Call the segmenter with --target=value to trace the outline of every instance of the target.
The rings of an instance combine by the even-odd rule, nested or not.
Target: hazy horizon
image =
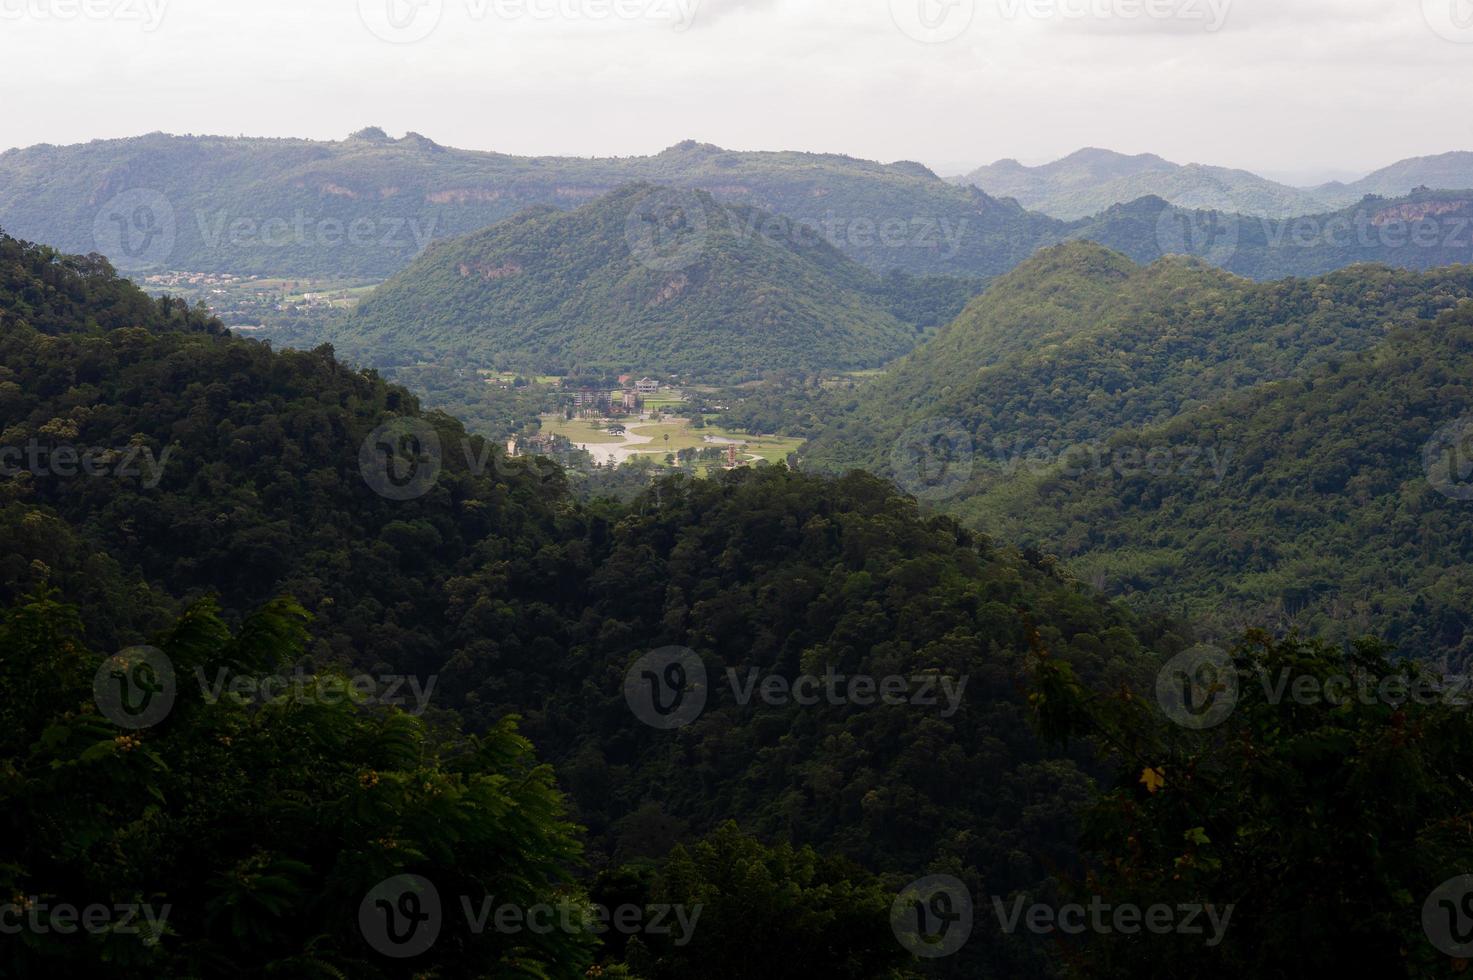
[[[982,160],[962,161],[929,160],[912,157],[877,158],[867,157],[838,148],[821,148],[790,146],[732,146],[718,140],[687,137],[683,139],[714,145],[733,152],[803,152],[840,155],[888,164],[906,160],[920,162],[943,178],[956,177],[982,166],[1012,159],[1028,167],[1036,167],[1051,163],[1085,149],[1100,149],[1128,155],[1155,153],[1149,149],[1122,149],[1111,146],[1081,146],[1055,156],[1022,157],[1009,155]],[[1363,170],[1329,166],[1279,170],[1226,164],[1208,159],[1165,158],[1171,163],[1231,166],[1289,186],[1310,188],[1332,182],[1351,182],[1408,157],[1390,157]],[[188,132],[169,132],[157,129],[117,136],[100,137],[68,143],[47,142],[0,146],[0,153],[42,145],[80,145],[88,142],[136,138],[161,133],[168,136],[306,140],[316,142],[340,141],[363,129],[377,124],[372,122],[335,134]],[[679,140],[641,152],[617,154],[596,152],[543,153],[510,151],[500,146],[465,145],[448,143],[429,132],[411,127],[402,131],[384,130],[390,138],[398,139],[412,132],[428,138],[441,145],[466,151],[493,152],[525,157],[622,158],[654,156],[685,140]],[[1416,156],[1427,156],[1466,151],[1464,146],[1452,146]]]
[[[690,138],[732,149],[828,152],[884,161],[917,160],[946,176],[1006,157],[1037,165],[1089,145],[1264,173],[1297,174],[1299,180],[1372,171],[1400,159],[1461,149],[1473,142],[1473,127],[1461,120],[1449,125],[1442,96],[1473,76],[1473,33],[1435,0],[877,0],[851,5],[773,0],[343,0],[307,9],[278,0],[0,0],[0,53],[17,77],[48,77],[47,99],[13,99],[0,126],[0,149],[167,132],[339,139],[364,126],[419,132],[445,145],[522,155],[643,156]]]

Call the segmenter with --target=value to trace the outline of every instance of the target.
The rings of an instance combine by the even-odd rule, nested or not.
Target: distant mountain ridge
[[[1023,207],[1066,220],[1090,217],[1112,206],[1153,194],[1182,207],[1280,216],[1308,213],[1324,209],[1325,201],[1313,194],[1276,183],[1245,171],[1198,165],[1178,165],[1153,154],[1129,155],[1088,147],[1059,160],[1036,167],[1027,167],[1009,159],[979,168],[957,180],[995,196],[1016,199]]]
[[[1151,224],[1167,204],[1194,212],[1183,217],[1192,226],[1213,225],[1212,211],[1235,216],[1244,236],[1231,270],[1260,279],[1321,272],[1352,261],[1380,261],[1417,268],[1468,257],[1434,249],[1386,257],[1386,248],[1298,246],[1252,231],[1259,219],[1281,221],[1288,215],[1333,216],[1374,192],[1400,202],[1421,186],[1473,189],[1473,152],[1401,162],[1353,183],[1303,191],[1238,171],[1176,165],[1156,156],[1086,150],[1039,169],[998,163],[996,193],[945,180],[912,160],[884,164],[835,154],[730,151],[688,139],[652,156],[621,158],[526,157],[450,148],[412,131],[398,140],[371,126],[339,141],[154,135],[61,147],[44,145],[0,153],[0,227],[78,253],[100,252],[130,276],[157,269],[298,277],[386,279],[406,267],[433,242],[474,232],[534,206],[572,209],[635,182],[708,192],[720,205],[743,205],[799,222],[870,271],[989,279],[1006,273],[1045,245],[1086,237],[1145,261],[1182,248]],[[1028,209],[1030,184],[1056,185],[1069,213],[1089,216],[1067,221]]]
[[[1144,264],[1170,254],[1192,255],[1229,272],[1263,282],[1293,276],[1316,276],[1361,263],[1376,263],[1402,269],[1425,270],[1473,261],[1473,191],[1420,191],[1395,199],[1368,197],[1343,208],[1280,218],[1178,208],[1155,196],[1111,207],[1095,217],[1071,223],[1066,239],[1098,242]]]
[[[1080,219],[1145,196],[1158,196],[1174,205],[1194,209],[1227,211],[1251,216],[1280,218],[1336,210],[1354,204],[1368,194],[1390,197],[1403,197],[1416,189],[1465,190],[1473,188],[1473,152],[1460,151],[1399,161],[1351,183],[1333,182],[1314,187],[1293,187],[1244,170],[1196,164],[1179,165],[1154,154],[1127,155],[1091,146],[1052,162],[1030,168],[1008,158],[974,170],[954,180],[978,188],[993,196],[1016,199],[1023,207],[1066,220]]]
[[[729,151],[687,139],[654,156],[618,158],[526,157],[446,147],[414,132],[396,140],[373,126],[338,142],[161,134],[67,146],[42,145],[0,153],[0,225],[17,234],[81,253],[100,251],[130,274],[153,268],[258,274],[387,277],[406,266],[432,240],[473,232],[537,204],[570,209],[635,181],[708,191],[721,202],[751,206],[815,224],[847,255],[871,269],[982,276],[998,275],[1029,255],[1039,241],[1059,233],[1060,222],[941,179],[917,162],[883,164],[834,154]]]
[[[1462,189],[1473,187],[1473,151],[1451,151],[1443,154],[1406,159],[1380,169],[1358,180],[1346,183],[1333,182],[1314,188],[1314,193],[1326,201],[1350,203],[1371,194],[1387,197],[1401,196],[1419,187],[1437,190]]]

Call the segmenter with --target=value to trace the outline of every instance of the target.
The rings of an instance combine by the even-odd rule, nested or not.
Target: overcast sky
[[[338,138],[369,124],[398,135],[412,129],[445,144],[515,153],[618,155],[649,154],[688,137],[732,148],[831,151],[884,160],[918,159],[947,174],[1005,156],[1036,164],[1088,145],[1282,174],[1369,170],[1404,157],[1473,147],[1473,115],[1465,110],[1473,76],[1473,0],[518,0],[0,0],[0,57],[7,83],[0,99],[0,148],[134,135],[154,131]]]

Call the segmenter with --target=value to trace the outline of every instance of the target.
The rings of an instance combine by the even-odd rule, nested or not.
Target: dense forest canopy
[[[1249,626],[1280,629],[1296,626],[1339,640],[1374,632],[1415,656],[1465,658],[1466,596],[1460,503],[1432,486],[1424,457],[1429,440],[1470,411],[1457,379],[1469,343],[1459,327],[1469,316],[1473,271],[1464,265],[1418,274],[1360,265],[1314,279],[1255,284],[1189,260],[1163,260],[1144,268],[1098,246],[1079,243],[1044,251],[975,300],[960,317],[882,378],[829,400],[801,455],[807,467],[863,466],[914,483],[916,459],[896,450],[922,435],[953,438],[962,453],[942,486],[917,485],[930,504],[989,534],[1059,556],[1075,576],[1145,606],[1186,618],[1221,639]]]
[[[1317,966],[1436,976],[1457,954],[1416,918],[1473,853],[1458,801],[1472,749],[1465,711],[1373,699],[1309,708],[1254,693],[1257,674],[1409,676],[1433,667],[1394,663],[1374,644],[1341,649],[1251,632],[1222,662],[1244,680],[1221,728],[1184,728],[1159,685],[1221,623],[1117,604],[1081,579],[1085,559],[1130,564],[1123,538],[1149,535],[1184,558],[1130,570],[1187,607],[1203,588],[1265,595],[1247,542],[1279,532],[1298,487],[1345,507],[1297,510],[1305,561],[1356,564],[1364,600],[1323,601],[1306,625],[1329,637],[1388,627],[1392,640],[1460,646],[1462,536],[1452,498],[1415,473],[1424,421],[1457,414],[1469,337],[1468,273],[1355,268],[1317,280],[1255,285],[1187,260],[1142,267],[1085,243],[1053,248],[979,298],[947,329],[864,395],[891,399],[907,425],[944,410],[973,433],[1172,446],[1230,433],[1247,486],[1127,482],[980,466],[945,515],[866,472],[824,477],[778,465],[661,480],[629,501],[576,499],[551,461],[513,458],[372,372],[345,367],[330,348],[289,352],[230,335],[203,310],[141,293],[100,257],[78,258],[0,236],[0,445],[18,448],[0,484],[0,672],[8,697],[1,769],[12,827],[0,867],[18,909],[121,905],[146,912],[137,931],[105,930],[66,944],[51,930],[28,930],[11,960],[23,974],[107,965],[116,975],[439,975],[809,977],[1240,975],[1291,961],[1303,931],[1358,939],[1304,950]],[[1007,911],[1072,906],[1209,908],[1212,943],[1184,929],[1143,938],[1021,925]],[[1419,568],[1439,616],[1380,597],[1414,559],[1394,551],[1412,521],[1438,542]],[[375,910],[421,915],[434,895],[437,939],[405,958]],[[478,928],[463,907],[568,910],[561,929]],[[965,898],[970,939],[940,958],[927,910],[951,914]],[[134,725],[104,693],[142,679],[143,705],[167,694],[162,716]],[[674,930],[598,928],[598,914],[621,908],[675,922]],[[1370,839],[1387,853],[1356,858],[1350,879],[1325,874],[1326,859]],[[1022,396],[1051,377],[1048,416]],[[658,708],[670,678],[683,706],[672,720]],[[943,881],[947,905],[910,901]],[[1091,373],[1104,352],[1115,352],[1110,379]],[[858,446],[884,463],[884,434]],[[222,697],[206,677],[245,679]],[[1224,559],[1242,561],[1241,584],[1223,574]],[[940,383],[918,380],[930,357]],[[839,441],[820,431],[810,454]]]
[[[421,415],[408,394],[336,363],[330,351],[282,352],[225,334],[201,315],[143,297],[107,269],[6,240],[6,442],[54,451],[64,444],[145,450],[157,470],[77,479],[47,466],[7,481],[2,531],[9,545],[0,588],[19,625],[41,596],[72,622],[67,649],[121,650],[144,642],[172,652],[167,636],[195,616],[254,636],[255,611],[291,595],[294,640],[272,644],[273,662],[313,676],[333,672],[409,677],[409,689],[434,692],[425,717],[511,738],[506,719],[523,716],[522,730],[553,764],[596,870],[655,863],[658,874],[639,889],[676,888],[659,869],[674,843],[696,844],[734,819],[745,832],[857,863],[849,870],[808,871],[874,891],[864,875],[884,874],[890,891],[938,863],[1009,889],[1041,887],[1053,866],[1070,862],[1070,804],[1084,798],[1092,779],[1085,755],[1047,753],[1029,731],[1020,688],[1032,636],[1045,635],[1085,676],[1103,676],[1157,648],[1171,652],[1187,642],[1163,624],[1141,624],[1053,571],[940,519],[926,519],[888,484],[862,474],[832,482],[774,467],[710,481],[666,480],[628,505],[575,503],[551,463],[511,459],[444,416]],[[704,714],[674,740],[638,722],[625,705],[622,677],[639,657],[664,646],[688,647],[721,685]],[[833,673],[885,676],[951,696],[934,704],[743,704],[727,675],[785,678]],[[396,418],[433,433],[442,448],[435,478],[417,497],[394,494],[364,475],[364,441]],[[135,320],[59,316],[88,295],[106,310],[132,301]],[[650,976],[662,976],[691,951],[651,950]],[[1041,970],[1045,949],[1008,954]],[[728,834],[711,847],[756,847]],[[291,917],[285,899],[266,914]],[[419,874],[412,852],[398,867]],[[969,957],[994,956],[979,943]]]

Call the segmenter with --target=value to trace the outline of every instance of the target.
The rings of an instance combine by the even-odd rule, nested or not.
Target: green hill
[[[1171,459],[1173,464],[1121,473],[1121,468],[1043,464],[962,503],[957,513],[991,531],[1056,553],[1080,576],[1146,605],[1172,609],[1228,637],[1250,624],[1344,641],[1366,632],[1384,636],[1407,655],[1464,666],[1473,656],[1473,539],[1468,532],[1469,499],[1465,455],[1473,432],[1473,303],[1464,300],[1455,310],[1396,329],[1373,348],[1222,399],[1158,427],[1121,429],[1102,440],[1108,459]],[[1204,466],[1186,474],[1180,462],[1207,445],[1217,448],[1227,467],[1220,480]]]
[[[1288,377],[1308,365],[1373,346],[1391,326],[1431,315],[1473,291],[1473,269],[1459,266],[1422,275],[1376,267],[1356,267],[1311,280],[1253,283],[1189,258],[1162,259],[1143,267],[1100,246],[1080,241],[1044,250],[972,301],[957,319],[841,407],[804,450],[805,459],[818,466],[860,465],[888,471],[894,443],[909,426],[935,419],[956,419],[971,436],[984,467],[1000,468],[1017,453],[1058,450],[1075,442],[1104,437],[1119,427],[1160,422],[1264,381]]]
[[[1301,553],[1296,538],[1269,516],[1312,512],[1329,524],[1324,535],[1362,536],[1364,515],[1345,501],[1317,493],[1350,493],[1355,465],[1337,470],[1342,480],[1282,481],[1283,500],[1262,496],[1248,503],[1260,521],[1251,531],[1224,507],[1215,514],[1211,487],[1247,463],[1249,436],[1226,422],[1264,388],[1276,391],[1363,355],[1372,366],[1390,334],[1423,325],[1473,295],[1473,267],[1462,266],[1421,274],[1363,265],[1314,279],[1252,284],[1190,259],[1164,259],[1144,268],[1093,244],[1077,243],[1045,250],[973,301],[958,319],[880,378],[860,389],[802,449],[803,465],[824,468],[862,466],[888,473],[970,525],[1080,562],[1075,571],[1116,591],[1146,596],[1227,632],[1266,621],[1243,612],[1225,613],[1226,596],[1259,590],[1253,611],[1262,613],[1280,599],[1297,616],[1307,594],[1341,595],[1325,584],[1341,580],[1325,562],[1347,560],[1342,548],[1299,566],[1274,566],[1250,587],[1210,554],[1165,546],[1168,538],[1225,535],[1256,555]],[[1332,400],[1321,398],[1319,411],[1278,409],[1279,430],[1258,433],[1260,454],[1274,446],[1293,447],[1293,466],[1306,442],[1329,440],[1357,461],[1383,421],[1321,417]],[[908,469],[910,457],[896,451],[918,430],[933,436],[965,434],[963,468],[938,487]],[[1189,466],[1202,509],[1187,513],[1169,499],[1183,479],[1155,484],[1145,472],[1111,482],[1109,462],[1140,472],[1147,461],[1128,454],[1144,445],[1158,450],[1149,467],[1176,473]],[[1400,641],[1410,629],[1362,603],[1353,614],[1328,599],[1305,621],[1393,632]],[[1109,471],[1080,481],[1058,477],[1060,469],[1084,465]],[[1386,379],[1385,389],[1420,395],[1422,379]],[[1420,575],[1432,581],[1457,563],[1441,553]],[[1148,440],[1138,432],[1164,426],[1197,438]],[[1414,406],[1391,414],[1415,428],[1428,409]],[[1431,429],[1403,450],[1403,462],[1416,458]],[[1221,431],[1207,433],[1205,420],[1216,420]]]
[[[639,180],[707,191],[723,202],[754,207],[812,223],[850,257],[874,270],[977,276],[997,275],[1028,255],[1039,240],[1057,232],[1059,223],[971,189],[951,185],[915,163],[881,164],[838,155],[789,152],[733,152],[689,140],[648,158],[523,157],[445,147],[413,132],[397,140],[372,127],[336,142],[155,134],[69,146],[42,145],[0,153],[0,224],[16,234],[75,252],[101,251],[127,270],[154,268],[300,276],[385,278],[405,267],[431,239],[463,236],[540,203],[570,209]]]
[[[536,208],[464,238],[441,242],[365,299],[333,337],[345,354],[365,363],[413,362],[425,354],[541,372],[591,368],[680,375],[685,378],[739,380],[777,370],[851,369],[877,366],[911,348],[924,326],[944,322],[960,308],[968,290],[960,284],[875,276],[793,221],[739,206],[720,206],[711,196],[632,185],[572,211]],[[919,319],[904,323],[896,314]]]

